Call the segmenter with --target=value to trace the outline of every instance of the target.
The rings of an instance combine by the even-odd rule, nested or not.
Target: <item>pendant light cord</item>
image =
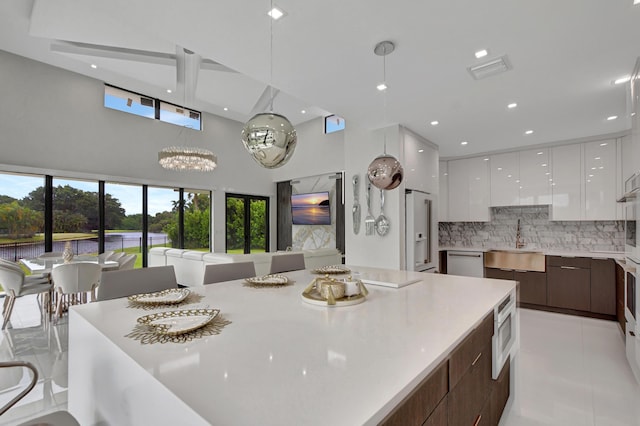
[[[383,95],[383,125],[385,126],[383,130],[384,143],[383,144],[383,152],[385,156],[387,154],[386,149],[386,145],[387,143],[386,138],[387,116],[387,91],[388,87],[384,88]],[[386,58],[387,53],[385,46],[383,57],[383,83],[386,87]]]
[[[274,22],[273,15],[273,0],[270,0],[270,15],[269,13],[270,21],[270,60],[269,58],[270,66],[269,84],[270,90],[270,112],[273,112],[273,71],[273,20]]]

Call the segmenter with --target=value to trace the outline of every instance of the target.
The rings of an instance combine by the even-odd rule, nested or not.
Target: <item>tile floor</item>
[[[606,321],[521,309],[520,314],[521,343],[515,366],[515,397],[509,403],[501,421],[500,426],[528,426],[539,425],[640,426],[640,390],[625,359],[623,338],[615,322]],[[67,393],[67,366],[68,324],[66,316],[56,325],[42,325],[35,297],[24,297],[17,300],[10,327],[0,335],[0,361],[18,359],[32,362],[39,370],[40,376],[37,386],[27,397],[0,418],[0,424],[13,425],[52,411],[66,409]],[[0,405],[12,398],[29,380],[28,374],[5,369],[0,371]]]

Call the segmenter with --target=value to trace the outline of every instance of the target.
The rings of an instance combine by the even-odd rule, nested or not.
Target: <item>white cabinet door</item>
[[[549,159],[549,149],[536,149],[534,150],[519,151],[520,178],[519,187],[519,205],[546,205],[551,204],[551,165]]]
[[[448,162],[448,183],[449,189],[448,194],[448,219],[452,222],[469,220],[469,182],[467,166],[467,160],[453,160]]]
[[[432,194],[437,194],[439,189],[438,184],[438,167],[439,155],[437,149],[424,142],[408,131],[403,131],[404,149],[404,159],[403,163],[405,179],[405,188],[418,190]]]
[[[445,222],[449,221],[448,216],[448,167],[447,169],[448,161],[439,161],[439,181],[438,204],[438,222]]]
[[[616,145],[615,140],[606,140],[587,143],[584,144],[584,198],[585,206],[583,218],[587,220],[616,220],[617,216],[616,192]]]
[[[462,160],[467,163],[469,190],[468,203],[469,201],[469,221],[477,222],[490,221],[489,207],[490,203],[490,190],[489,167],[489,161],[485,161],[486,156]]]
[[[512,153],[508,153],[492,155],[489,162],[490,172],[490,191],[491,195],[490,206],[512,206],[519,205],[519,178],[518,155],[517,151]]]
[[[582,181],[581,158],[581,145],[578,144],[555,147],[551,149],[552,161],[552,199],[551,220],[582,220],[581,186]]]

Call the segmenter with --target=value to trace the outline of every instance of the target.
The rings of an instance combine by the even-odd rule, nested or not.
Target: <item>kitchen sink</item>
[[[540,251],[517,249],[502,249],[500,250],[491,250],[485,253],[484,260],[484,266],[487,268],[507,269],[511,270],[545,272],[546,268],[545,263],[545,254]]]

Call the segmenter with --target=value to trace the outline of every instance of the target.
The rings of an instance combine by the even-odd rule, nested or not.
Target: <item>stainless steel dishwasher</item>
[[[457,275],[475,277],[484,277],[484,262],[483,257],[484,253],[481,251],[463,251],[449,250],[447,253],[447,274],[452,275]]]

